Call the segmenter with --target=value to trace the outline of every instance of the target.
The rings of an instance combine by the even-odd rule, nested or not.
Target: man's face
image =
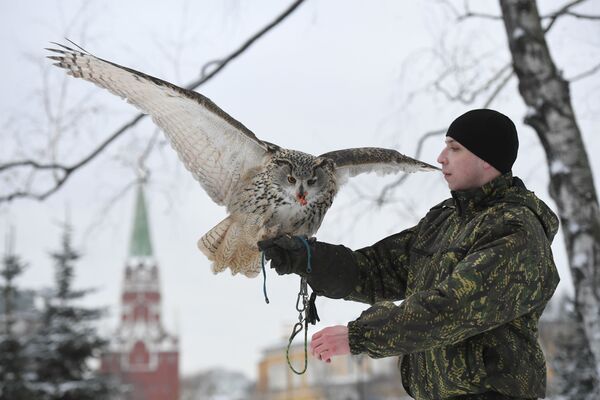
[[[442,171],[450,189],[456,191],[470,189],[482,186],[485,182],[484,173],[484,166],[485,162],[455,140],[450,137],[446,137],[445,143],[445,147],[436,160],[442,165]]]

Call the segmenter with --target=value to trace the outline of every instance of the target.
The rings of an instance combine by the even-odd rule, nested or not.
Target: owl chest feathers
[[[282,186],[273,181],[268,172],[258,174],[253,178],[251,183],[242,189],[237,201],[230,211],[232,215],[236,215],[250,224],[256,224],[257,231],[265,229],[273,235],[286,234],[311,236],[317,231],[323,220],[325,214],[331,205],[336,192],[335,186],[311,195],[307,197],[305,202],[301,202]]]

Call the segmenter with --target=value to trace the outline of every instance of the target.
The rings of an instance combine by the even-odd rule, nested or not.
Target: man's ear
[[[483,164],[482,165],[483,170],[486,175],[492,179],[503,174],[499,171],[497,169],[487,162],[482,160]]]
[[[482,159],[483,164],[482,165],[484,170],[491,170],[489,169],[494,168],[489,163],[483,160]]]

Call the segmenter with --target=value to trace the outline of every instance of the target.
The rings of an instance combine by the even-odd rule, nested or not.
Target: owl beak
[[[300,206],[305,206],[307,205],[307,201],[305,196],[307,195],[307,192],[299,192],[301,193],[297,193],[296,196],[297,201],[302,205]]]

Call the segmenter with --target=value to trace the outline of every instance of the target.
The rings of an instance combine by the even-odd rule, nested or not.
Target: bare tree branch
[[[150,174],[150,170],[146,164],[148,158],[152,152],[159,138],[161,133],[159,128],[156,128],[153,133],[153,134],[146,147],[140,155],[137,160],[137,167],[139,175],[140,180],[144,181],[148,180]]]
[[[451,7],[456,14],[457,20],[459,23],[469,18],[478,18],[489,19],[499,21],[503,20],[500,15],[496,15],[484,13],[474,12],[470,10],[469,4],[468,0],[464,0],[463,5],[463,12],[461,13],[457,12],[455,8]]]
[[[441,3],[451,10],[452,13],[457,22],[459,23],[471,18],[477,18],[493,20],[498,21],[502,21],[502,16],[498,15],[476,12],[471,11],[470,9],[468,0],[464,0],[462,10],[459,10],[451,1],[445,0],[438,0],[439,3]]]
[[[587,15],[573,12],[569,11],[564,14],[570,16],[580,19],[599,20],[600,20],[600,15]]]
[[[550,19],[550,21],[546,27],[543,30],[544,33],[547,33],[558,19],[560,17],[566,15],[569,11],[569,9],[588,0],[574,0],[566,4],[556,11],[549,14],[541,17],[542,20],[546,19]]]
[[[468,91],[463,89],[459,90],[457,94],[452,94],[441,86],[441,81],[444,77],[442,76],[440,80],[434,82],[434,87],[440,91],[451,101],[459,101],[464,104],[472,104],[480,94],[489,90],[493,85],[499,79],[509,70],[508,78],[512,75],[512,67],[511,63],[507,63],[495,73],[485,82],[477,88]],[[506,81],[506,76],[503,80],[501,81]]]
[[[511,65],[511,73],[504,77],[504,79],[499,83],[491,94],[487,101],[483,104],[482,108],[488,108],[495,99],[515,74],[514,75],[514,71]]]
[[[499,21],[503,20],[501,16],[489,14],[473,12],[468,10],[463,14],[458,16],[457,18],[458,22],[461,22],[466,19],[471,18],[480,18],[489,19]]]
[[[600,71],[600,63],[590,69],[574,76],[571,78],[567,79],[567,81],[572,82],[574,82],[583,78],[590,76],[599,71]]]
[[[596,20],[600,19],[600,16],[594,15],[587,15],[570,11],[571,8],[580,4],[588,0],[574,0],[566,4],[556,11],[542,17],[542,19],[549,19],[550,21],[544,30],[544,32],[548,32],[557,19],[563,16],[570,16],[581,19],[585,19]],[[442,2],[450,7],[456,16],[457,21],[460,22],[470,18],[480,18],[501,21],[503,16],[470,11],[468,1],[464,1],[464,11],[461,13],[452,5],[448,2]]]
[[[16,190],[6,195],[0,197],[0,203],[7,202],[20,198],[28,198],[43,201],[61,188],[74,172],[79,170],[99,155],[115,140],[134,126],[147,115],[140,113],[108,137],[86,156],[72,165],[53,163],[44,164],[34,160],[26,160],[10,162],[4,164],[0,164],[0,172],[5,172],[13,168],[28,167],[37,170],[44,170],[57,171],[61,176],[56,176],[53,186],[47,190],[37,193],[32,192],[28,190]],[[215,76],[229,64],[243,53],[253,44],[267,33],[278,25],[296,10],[305,0],[296,0],[283,12],[272,21],[245,41],[240,47],[223,59],[209,62],[210,66],[215,65],[214,69],[207,73],[206,66],[202,67],[202,72],[199,78],[184,87],[191,90],[195,89]]]
[[[461,14],[453,4],[448,0],[438,0],[436,1],[446,6],[447,7],[451,10],[455,17],[457,17]]]
[[[204,72],[200,78],[186,87],[188,89],[193,89],[201,85],[218,73],[228,64],[251,46],[255,42],[272,29],[284,20],[296,10],[305,0],[297,0],[274,20],[250,38],[235,51],[225,58],[220,61],[211,61],[210,64],[218,63],[217,67],[208,74],[204,75]],[[202,71],[206,71],[203,66]]]
[[[27,191],[16,191],[4,196],[0,196],[0,203],[5,202],[9,202],[18,198],[29,198],[41,201],[53,194],[60,189],[69,178],[73,172],[77,171],[91,161],[97,156],[113,141],[123,133],[139,122],[145,115],[139,113],[135,118],[123,126],[103,142],[89,154],[78,162],[70,166],[55,163],[45,164],[39,163],[34,160],[26,160],[14,162],[10,162],[0,166],[0,172],[6,170],[17,167],[27,166],[39,170],[48,170],[57,171],[63,175],[54,181],[54,186],[47,190],[37,194]]]

